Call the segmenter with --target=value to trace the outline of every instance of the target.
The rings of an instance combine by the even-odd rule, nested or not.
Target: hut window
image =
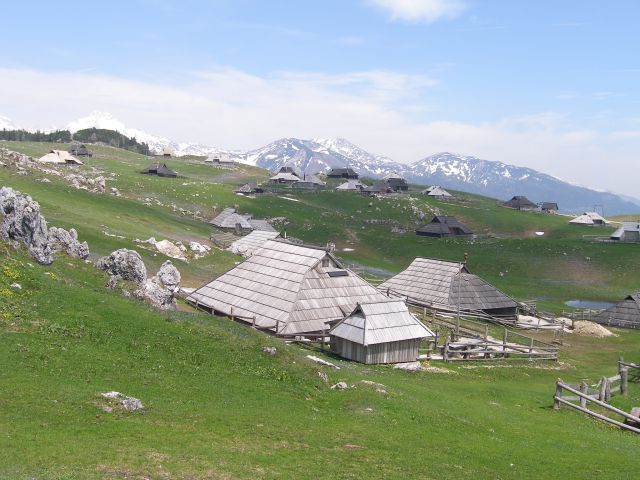
[[[330,265],[330,258],[327,256],[325,256],[322,260],[322,267],[329,267]]]

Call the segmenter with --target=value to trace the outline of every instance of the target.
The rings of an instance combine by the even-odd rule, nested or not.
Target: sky
[[[545,0],[209,0],[205,1],[137,0],[101,2],[58,1],[1,2],[0,115],[23,127],[60,127],[95,110],[109,112],[128,126],[180,141],[241,150],[257,148],[282,137],[312,138],[343,137],[367,150],[407,164],[443,150],[533,168],[578,184],[640,197],[634,181],[640,154],[640,31],[637,27],[640,9],[639,1]]]

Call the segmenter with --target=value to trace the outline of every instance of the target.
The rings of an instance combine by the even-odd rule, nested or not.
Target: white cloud
[[[234,69],[220,68],[211,71],[191,73],[179,82],[131,80],[88,72],[45,73],[33,70],[0,69],[0,91],[13,93],[0,97],[0,113],[18,125],[42,128],[61,126],[94,110],[108,111],[129,126],[178,141],[200,143],[222,148],[253,149],[282,137],[317,138],[345,137],[367,150],[404,162],[414,161],[440,151],[450,151],[533,168],[578,183],[636,195],[636,181],[626,173],[635,170],[636,132],[605,133],[572,126],[566,113],[543,112],[478,123],[433,118],[427,99],[435,95],[435,80],[425,76],[409,75],[386,71],[372,71],[337,74],[283,72],[261,77]],[[601,168],[606,159],[607,169]]]
[[[456,18],[466,9],[466,5],[460,0],[368,0],[368,3],[386,11],[392,20],[398,20],[412,22],[421,22],[432,23],[439,20]]]

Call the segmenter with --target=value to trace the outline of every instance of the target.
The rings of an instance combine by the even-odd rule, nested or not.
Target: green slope
[[[177,313],[168,318],[103,287],[105,278],[88,264],[62,257],[49,268],[36,265],[22,252],[0,247],[0,356],[0,477],[16,479],[39,478],[456,478],[569,478],[593,476],[600,478],[634,478],[640,437],[608,427],[574,413],[550,409],[556,376],[575,383],[584,377],[594,383],[602,374],[613,375],[618,354],[634,359],[640,345],[635,332],[605,339],[572,338],[563,350],[560,370],[510,364],[507,368],[472,368],[448,366],[452,373],[406,373],[383,366],[366,366],[335,360],[342,370],[327,372],[331,381],[325,385],[316,373],[320,368],[305,359],[309,351],[254,332],[228,320],[200,314]],[[141,399],[147,408],[146,413],[102,412],[100,393],[114,389]],[[613,398],[624,409],[640,401],[640,391],[634,383],[628,399]],[[357,382],[364,379],[385,384],[388,395]],[[330,390],[329,385],[341,379],[357,387],[344,391]],[[262,353],[265,344],[278,347],[275,357]],[[22,290],[9,288],[12,282],[20,282]]]

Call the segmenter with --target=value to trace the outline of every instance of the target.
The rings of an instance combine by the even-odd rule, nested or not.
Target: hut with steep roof
[[[473,232],[467,227],[456,219],[455,216],[435,215],[429,223],[419,228],[415,231],[417,236],[424,236],[438,238],[472,236]]]
[[[526,196],[514,196],[509,200],[504,202],[501,204],[505,207],[523,211],[534,211],[538,209],[537,205],[529,200]]]
[[[360,176],[351,168],[333,168],[327,175],[328,178],[340,178],[357,180]]]
[[[602,312],[593,318],[594,322],[605,325],[626,328],[631,328],[640,329],[640,292],[627,296],[623,301]]]
[[[435,185],[425,189],[421,191],[421,195],[422,194],[435,198],[440,198],[440,199],[452,197],[453,195],[440,186]]]
[[[157,162],[152,164],[144,170],[139,173],[150,175],[153,175],[161,177],[177,178],[177,173],[171,169],[164,163],[159,163]]]
[[[68,152],[63,150],[50,150],[47,154],[42,157],[38,159],[38,162],[45,163],[61,164],[72,165],[82,165],[85,163],[83,161],[75,157]]]
[[[585,226],[605,226],[610,223],[610,222],[596,212],[584,212],[584,213],[572,219],[568,223],[572,225]]]
[[[344,358],[367,364],[384,364],[417,361],[419,354],[419,346],[422,340],[434,336],[433,332],[421,323],[408,309],[405,303],[400,300],[388,300],[376,302],[359,303],[353,311],[343,319],[334,324],[329,332],[332,352]]]
[[[68,150],[69,154],[79,157],[92,157],[92,151],[87,148],[86,145],[75,142],[71,144]]]
[[[353,311],[359,303],[385,301],[386,297],[374,287],[346,268],[326,249],[292,244],[282,240],[269,240],[249,258],[221,276],[201,287],[186,298],[189,303],[212,314],[221,314],[282,336],[293,336],[324,333],[329,329],[328,322],[340,320]]]
[[[229,251],[247,258],[264,246],[267,241],[277,238],[280,235],[278,231],[255,230],[247,235],[233,242],[228,249]]]
[[[409,302],[441,309],[468,311],[479,311],[496,316],[512,317],[517,315],[518,305],[516,301],[476,275],[470,273],[465,263],[436,259],[418,257],[403,271],[379,285],[379,290],[389,296],[398,296],[404,298]]]

